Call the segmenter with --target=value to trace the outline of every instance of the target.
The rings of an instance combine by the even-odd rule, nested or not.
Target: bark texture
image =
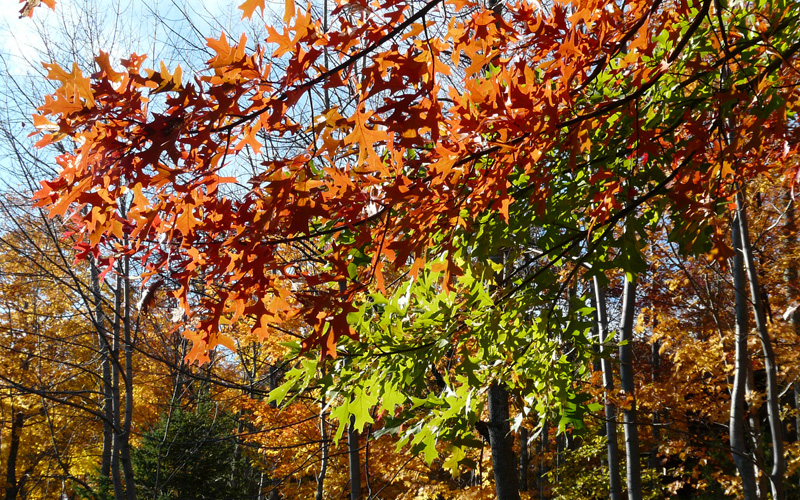
[[[507,390],[497,382],[493,382],[488,391],[489,415],[488,433],[489,433],[496,492],[496,499],[501,500],[520,500],[519,489],[517,479],[516,462],[513,450],[513,437],[510,431],[509,417],[508,394]]]
[[[351,416],[348,428],[348,447],[349,463],[350,485],[350,500],[358,500],[361,496],[359,448],[359,434],[355,429],[355,417]]]

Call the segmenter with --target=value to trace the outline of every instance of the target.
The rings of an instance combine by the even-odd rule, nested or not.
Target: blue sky
[[[243,0],[57,0],[56,11],[41,6],[35,10],[33,18],[19,19],[20,4],[15,0],[3,0],[0,18],[0,120],[11,125],[14,137],[29,145],[36,139],[24,139],[32,130],[30,116],[49,90],[42,62],[56,61],[68,70],[75,59],[86,72],[93,70],[92,59],[102,50],[110,53],[113,62],[134,52],[149,55],[144,67],[158,67],[162,59],[171,70],[180,63],[185,78],[211,55],[205,51],[205,37],[217,37],[224,30],[236,41],[242,31],[250,32],[249,41],[264,37],[263,22],[258,19],[251,23],[241,22],[241,12],[237,7]],[[20,185],[7,139],[1,138],[0,143],[0,187]],[[279,22],[283,14],[284,5],[282,1],[267,2],[266,18]],[[43,158],[44,162],[51,163],[53,158]]]

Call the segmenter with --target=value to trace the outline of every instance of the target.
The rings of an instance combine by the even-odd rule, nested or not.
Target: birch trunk
[[[741,244],[741,239],[738,220],[733,220],[732,231],[733,247],[735,251],[733,271],[735,302],[735,346],[734,379],[731,397],[731,405],[729,425],[729,440],[734,462],[742,480],[742,489],[745,500],[757,500],[758,494],[753,459],[746,449],[745,426],[746,401],[745,396],[749,366],[749,358],[747,340],[749,328],[748,304],[745,294],[745,285],[744,260]]]
[[[786,471],[786,465],[784,453],[783,432],[779,409],[779,396],[777,382],[777,370],[774,352],[766,323],[765,311],[761,298],[761,292],[750,241],[745,207],[741,190],[736,193],[736,208],[741,240],[741,244],[754,312],[756,329],[762,346],[767,383],[766,396],[767,415],[771,438],[772,452],[772,468],[769,474],[773,500],[785,500],[783,481],[783,477]]]
[[[614,390],[613,370],[610,359],[604,354],[610,350],[604,345],[608,340],[608,323],[605,296],[605,290],[601,287],[597,278],[595,276],[593,283],[598,335],[601,357],[600,364],[603,376],[604,390],[605,431],[607,439],[607,456],[609,472],[609,500],[621,500],[622,492],[621,478],[619,468],[619,450],[617,441],[616,410],[609,396]]]
[[[633,334],[633,326],[636,291],[636,278],[626,276],[624,286],[623,294],[621,332],[621,344],[619,348],[621,388],[630,402],[623,411],[623,425],[625,436],[627,483],[629,500],[642,500],[641,479],[641,467],[639,459],[639,441],[636,420],[636,407],[632,350]]]

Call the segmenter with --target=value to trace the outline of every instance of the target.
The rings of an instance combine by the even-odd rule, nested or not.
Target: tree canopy
[[[602,406],[622,409],[625,432],[635,431],[634,331],[648,330],[656,343],[650,365],[657,372],[662,354],[696,359],[698,370],[687,381],[706,377],[704,355],[726,352],[725,334],[734,337],[739,361],[746,358],[749,313],[764,351],[765,421],[770,429],[772,472],[749,444],[747,452],[771,480],[773,499],[786,494],[777,478],[785,476],[777,383],[792,384],[790,363],[776,366],[773,348],[792,334],[766,322],[764,256],[752,253],[763,241],[749,234],[747,188],[758,191],[757,219],[767,184],[791,193],[800,176],[796,159],[800,17],[793,1],[662,0],[509,2],[358,0],[302,4],[286,0],[283,21],[265,25],[265,40],[209,33],[207,48],[212,57],[190,71],[158,61],[150,67],[144,55],[97,54],[92,68],[43,64],[55,88],[33,117],[39,147],[59,146],[57,176],[42,181],[34,202],[64,223],[78,259],[89,259],[101,280],[132,265],[141,279],[141,312],[163,291],[178,302],[181,332],[192,344],[187,360],[207,364],[219,346],[235,351],[242,342],[283,343],[284,384],[272,384],[270,399],[288,405],[310,393],[338,424],[332,440],[379,425],[430,463],[442,453],[444,467],[456,476],[485,438],[496,461],[504,455],[494,434],[501,424],[516,432],[533,421],[541,433],[552,422],[559,435],[577,433]],[[623,399],[589,388],[591,373],[613,370],[592,365],[611,358],[601,290],[609,291],[608,306],[619,306],[617,342]],[[706,311],[716,299],[702,266],[742,277],[733,288],[743,294],[746,276],[752,312],[742,294],[724,315]],[[703,313],[699,319],[674,303],[656,281],[663,276],[671,292],[689,293]],[[743,425],[744,392],[726,386],[732,429]],[[239,7],[245,19],[266,13],[264,0],[248,0]],[[644,389],[644,407],[658,429],[661,410]],[[744,385],[748,369],[737,360],[734,377]],[[788,306],[796,297],[788,284],[780,294]],[[722,343],[708,345],[712,323]],[[22,13],[27,16],[39,2],[26,1]],[[677,325],[692,324],[688,340]],[[732,437],[729,452],[744,454]]]

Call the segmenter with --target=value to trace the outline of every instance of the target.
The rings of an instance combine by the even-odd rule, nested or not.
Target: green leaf
[[[450,471],[452,476],[455,478],[459,477],[460,473],[458,466],[462,459],[466,457],[466,453],[461,447],[457,446],[450,446],[448,449],[449,455],[446,461],[442,465],[443,468]]]
[[[338,426],[333,439],[336,444],[342,437],[345,427],[349,421],[350,412],[348,403],[344,402],[343,404],[331,410],[330,416],[338,421]]]
[[[363,431],[364,426],[368,423],[374,423],[374,420],[370,414],[371,409],[378,403],[378,397],[372,394],[368,394],[366,390],[358,386],[354,392],[353,398],[349,404],[349,411],[355,418],[354,426],[358,432]]]
[[[390,413],[393,413],[396,406],[404,404],[406,401],[406,396],[399,390],[395,384],[387,383],[384,387],[384,392],[381,397],[382,407]]]
[[[289,380],[284,383],[278,387],[274,389],[269,392],[268,402],[275,402],[280,405],[282,403],[290,389],[295,385],[295,380]]]

